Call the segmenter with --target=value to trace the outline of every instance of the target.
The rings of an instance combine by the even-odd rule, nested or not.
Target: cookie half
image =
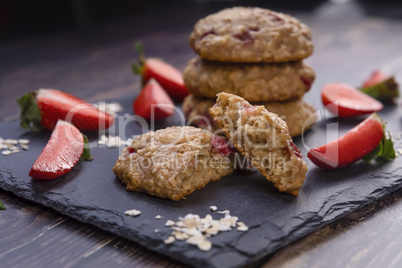
[[[313,44],[311,40],[311,32],[310,28],[295,18],[289,15],[272,11],[267,9],[252,7],[235,7],[228,8],[199,20],[195,25],[193,31],[190,36],[190,46],[204,59],[217,61],[234,62],[284,62],[301,60],[311,55],[313,51]]]
[[[276,114],[286,122],[291,136],[294,137],[300,135],[312,127],[317,120],[317,116],[315,114],[315,108],[301,99],[296,99],[298,100],[283,102],[274,102],[252,103],[254,105],[263,105],[269,111]],[[209,113],[209,109],[215,104],[215,99],[198,97],[191,94],[184,99],[182,109],[187,121],[192,125],[196,126],[203,129],[206,129],[215,133],[220,129],[219,127],[212,118]]]
[[[300,189],[305,179],[307,168],[306,163],[302,160],[302,156],[300,151],[293,142],[285,122],[275,114],[267,111],[264,106],[253,106],[242,98],[231,94],[223,93],[219,93],[216,104],[210,110],[210,114],[222,129],[226,136],[233,142],[235,146],[240,152],[248,157],[253,166],[257,169],[280,190],[291,194],[297,196]]]
[[[196,190],[203,187],[207,184],[233,172],[233,165],[230,160],[229,157],[232,152],[229,142],[226,138],[214,135],[207,131],[198,128],[190,127],[170,127],[155,132],[151,131],[134,139],[131,145],[124,149],[113,168],[115,174],[126,186],[128,190],[148,193],[150,195],[177,201],[192,193]]]
[[[268,64],[227,63],[207,61],[197,57],[190,60],[183,73],[183,76],[186,88],[194,95],[202,97],[215,98],[217,93],[224,92],[240,96],[251,102],[280,101],[286,101],[301,98],[310,88],[315,79],[315,71],[309,66],[300,61],[288,63]]]

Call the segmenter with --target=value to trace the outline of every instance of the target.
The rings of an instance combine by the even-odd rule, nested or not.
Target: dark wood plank
[[[56,267],[60,266],[67,267],[125,267],[129,266],[144,267],[185,267],[171,259],[158,255],[143,248],[130,241],[121,238],[91,226],[74,220],[48,208],[24,200],[10,193],[0,190],[0,199],[5,205],[7,209],[0,214],[0,235],[1,239],[0,248],[0,261],[2,267]]]

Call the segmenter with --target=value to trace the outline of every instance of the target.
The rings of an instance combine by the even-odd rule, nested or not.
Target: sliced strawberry
[[[165,62],[158,59],[152,58],[148,58],[145,62],[143,77],[144,82],[146,82],[153,77],[166,91],[173,99],[178,100],[183,100],[189,93],[187,89],[184,85],[184,81],[181,72],[179,71],[171,65]]]
[[[338,83],[332,83],[324,86],[324,87],[321,93],[323,103],[330,112],[336,114],[340,117],[350,117],[362,114],[366,114],[376,112],[382,110],[383,106],[382,103],[359,91],[346,84]]]
[[[75,125],[78,129],[83,131],[88,130],[97,130],[109,128],[114,123],[114,117],[99,110],[92,105],[76,97],[61,91],[53,89],[40,89],[37,91],[28,93],[19,99],[18,103],[22,110],[21,115],[21,126],[25,128],[30,128],[34,130],[38,130],[42,127],[51,130],[54,128],[59,119],[70,122]]]
[[[84,150],[84,137],[76,127],[64,121],[59,120],[56,125],[48,142],[44,149],[31,168],[29,175],[34,178],[42,180],[51,180],[62,176],[69,172],[77,163],[83,154]]]
[[[374,71],[368,79],[364,81],[363,86],[363,88],[367,88],[375,85],[388,79],[390,77],[377,69],[376,71]]]
[[[388,76],[380,71],[374,71],[370,77],[365,81],[362,88],[359,88],[359,90],[372,97],[378,100],[384,101],[388,101],[392,100],[397,97],[399,97],[399,86],[393,76]]]
[[[171,65],[159,59],[155,58],[145,58],[143,47],[140,43],[136,43],[135,48],[139,53],[140,55],[138,64],[133,64],[134,73],[142,75],[142,80],[144,84],[148,82],[153,77],[166,91],[173,99],[178,100],[183,100],[189,93],[187,89],[184,85],[184,81],[181,72]]]
[[[341,168],[351,164],[363,158],[375,149],[380,143],[384,136],[383,120],[376,114],[372,114],[372,115],[344,135],[333,141],[325,145],[309,150],[308,157],[315,165],[329,170]]]
[[[149,120],[160,120],[170,116],[174,113],[174,106],[173,102],[169,96],[165,91],[159,84],[155,79],[151,79],[145,86],[138,97],[136,99],[133,104],[133,109],[135,114]]]

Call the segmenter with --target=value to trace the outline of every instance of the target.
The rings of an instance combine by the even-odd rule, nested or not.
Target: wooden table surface
[[[130,64],[136,56],[132,49],[133,43],[139,39],[145,44],[148,55],[161,57],[181,69],[195,55],[188,45],[188,36],[196,20],[216,10],[204,6],[186,11],[157,12],[152,16],[143,16],[100,24],[85,32],[62,32],[55,34],[10,40],[0,43],[0,118],[6,121],[18,119],[18,108],[14,100],[24,92],[40,88],[58,88],[88,100],[93,101],[133,95],[140,89],[139,79],[132,74]],[[8,209],[0,212],[0,267],[183,267],[180,263],[146,249],[132,242],[69,218],[53,210],[22,199],[0,189],[0,199]],[[317,72],[317,79],[310,94],[316,95],[325,83],[339,81],[357,85],[373,70],[379,68],[395,74],[402,81],[402,21],[368,15],[358,2],[339,5],[325,3],[311,12],[288,11],[312,27],[315,52],[307,61]],[[270,256],[257,265],[265,267],[402,267],[402,189],[316,231]],[[313,104],[318,108],[322,108],[318,96]],[[0,164],[8,159],[0,154]]]

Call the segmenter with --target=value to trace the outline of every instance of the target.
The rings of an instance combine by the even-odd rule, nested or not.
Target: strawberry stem
[[[399,87],[397,83],[393,77],[388,78],[388,79],[373,86],[365,88],[359,88],[359,90],[372,97],[379,100],[386,101],[392,100],[394,98],[399,97]]]
[[[0,200],[0,210],[6,210],[6,209],[2,202]]]
[[[391,135],[388,131],[388,136],[387,138],[386,130],[386,126],[384,122],[382,122],[384,133],[382,140],[380,142],[370,153],[363,157],[363,161],[368,162],[376,158],[378,158],[386,160],[391,160],[396,158],[396,155],[391,136]]]
[[[134,51],[135,51],[139,54],[139,58],[137,62],[133,62],[132,65],[132,69],[135,74],[143,75],[145,63],[146,60],[145,55],[144,48],[141,42],[139,42],[139,41],[134,44]]]
[[[36,97],[36,92],[30,92],[22,96],[17,101],[18,104],[21,109],[20,120],[20,124],[22,128],[25,128],[30,129],[34,131],[39,131],[42,129],[41,122],[41,114],[37,104]]]

